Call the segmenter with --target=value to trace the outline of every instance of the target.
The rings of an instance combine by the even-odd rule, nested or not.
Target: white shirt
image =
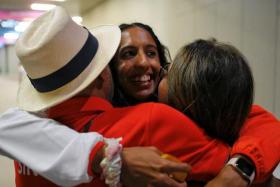
[[[0,115],[0,154],[11,158],[25,164],[25,165],[56,184],[62,186],[73,186],[82,183],[90,182],[93,178],[87,174],[89,153],[98,141],[102,141],[103,137],[99,134],[93,132],[89,133],[79,133],[53,120],[44,118],[41,118],[16,108],[13,108]]]
[[[280,180],[280,163],[279,163],[273,172],[273,176],[279,180]]]

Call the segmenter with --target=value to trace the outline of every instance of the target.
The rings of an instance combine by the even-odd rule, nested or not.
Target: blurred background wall
[[[255,94],[255,103],[260,104],[280,118],[280,0],[140,0],[68,0],[60,4],[67,8],[71,14],[75,15],[78,13],[83,19],[82,24],[90,28],[102,24],[115,24],[137,22],[141,22],[151,25],[162,43],[169,47],[172,57],[173,57],[181,46],[196,39],[201,38],[207,39],[213,37],[221,41],[228,42],[234,45],[245,54],[250,64],[254,74],[256,91]],[[13,44],[8,44],[0,47],[0,113],[10,107],[15,105],[16,92],[18,85],[19,60],[16,58]],[[12,162],[6,158],[0,157],[0,187],[14,187],[14,180]],[[3,9],[1,1],[11,2],[21,4],[24,0],[0,0],[0,10]],[[24,1],[26,3],[32,1]],[[72,3],[72,7],[68,5]]]

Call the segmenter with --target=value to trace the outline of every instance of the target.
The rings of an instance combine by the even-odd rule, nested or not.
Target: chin
[[[151,93],[144,93],[146,94],[141,93],[137,94],[134,98],[135,98],[139,101],[143,102],[147,101],[153,96],[154,92],[149,92]]]

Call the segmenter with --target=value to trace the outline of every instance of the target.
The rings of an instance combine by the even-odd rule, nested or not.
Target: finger
[[[170,177],[176,180],[176,181],[183,182],[186,180],[187,176],[190,172],[191,171],[191,167],[187,164],[183,163],[179,163],[170,161],[167,162],[171,162],[167,165],[163,165],[165,166],[162,168],[161,167],[161,171],[167,173],[169,176]]]
[[[162,174],[158,176],[157,180],[152,181],[151,185],[149,186],[158,187],[185,187],[187,186],[186,182],[178,182],[175,180],[171,178],[166,174]]]
[[[149,149],[151,149],[151,150],[159,155],[162,155],[162,152],[160,150],[153,146],[150,146]]]
[[[189,173],[191,172],[191,166],[189,164],[181,162],[180,163],[178,162],[173,161],[164,159],[163,162],[162,168],[159,170],[162,172],[169,173],[173,172],[178,171]]]

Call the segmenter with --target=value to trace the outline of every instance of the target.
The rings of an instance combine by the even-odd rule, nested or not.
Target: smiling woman
[[[122,32],[121,42],[117,52],[111,63],[111,67],[115,81],[115,93],[113,101],[116,106],[125,106],[146,101],[156,101],[157,99],[156,93],[159,80],[159,74],[161,66],[165,66],[168,63],[169,53],[166,47],[161,44],[151,27],[148,26],[141,23],[134,23],[130,24],[124,24],[120,25]]]

